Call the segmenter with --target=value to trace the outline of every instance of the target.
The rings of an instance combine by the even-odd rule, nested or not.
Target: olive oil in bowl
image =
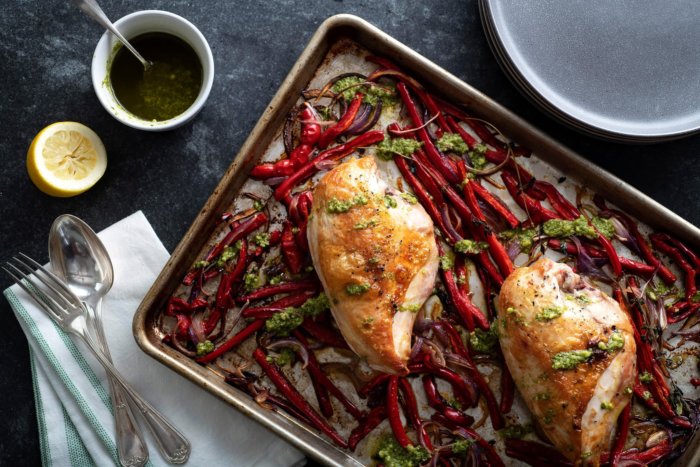
[[[123,47],[118,50],[113,59],[109,73],[109,80],[116,100],[128,111],[140,119],[150,121],[166,121],[183,113],[196,101],[202,86],[202,65],[197,54],[189,44],[177,37],[166,33],[155,32],[139,35],[130,40],[133,46],[148,60],[154,64],[147,69],[127,50]]]

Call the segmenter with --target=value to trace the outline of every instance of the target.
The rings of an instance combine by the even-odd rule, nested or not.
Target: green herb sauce
[[[366,205],[369,201],[367,197],[363,194],[359,194],[348,200],[342,201],[335,198],[330,199],[327,204],[327,212],[329,213],[336,214],[348,212],[350,209],[356,206]]]
[[[466,153],[469,149],[469,147],[459,134],[453,133],[446,133],[436,141],[436,145],[439,150],[443,152],[453,152],[458,154],[462,154]]]
[[[321,293],[316,297],[310,298],[299,307],[289,307],[275,314],[265,322],[265,327],[267,331],[277,335],[286,335],[301,324],[306,317],[315,317],[330,307],[329,300],[325,294]]]
[[[611,353],[621,349],[624,347],[624,337],[620,331],[613,331],[610,336],[607,343],[601,342],[598,343],[598,348],[606,351]]]
[[[382,440],[375,456],[385,467],[416,467],[424,463],[430,459],[430,455],[427,450],[419,446],[408,446],[404,448],[397,442],[393,435],[387,435]]]
[[[552,368],[556,370],[570,370],[576,368],[576,366],[585,362],[591,357],[593,352],[587,348],[582,350],[575,350],[557,353],[552,359]]]
[[[477,328],[469,335],[469,343],[471,348],[475,351],[479,353],[489,354],[495,352],[496,346],[498,343],[498,335],[492,330],[485,331],[481,329]]]
[[[537,321],[550,321],[557,318],[563,314],[564,310],[562,307],[550,306],[543,308],[543,310],[537,313],[535,317]]]
[[[456,251],[460,253],[473,254],[477,254],[484,250],[488,248],[488,243],[472,240],[467,239],[463,239],[455,243],[454,247]]]
[[[507,240],[511,240],[516,239],[524,251],[529,251],[533,245],[535,237],[537,233],[535,229],[531,228],[532,229],[520,229],[506,230],[499,233],[499,238]]]
[[[359,295],[363,294],[368,291],[371,287],[370,284],[366,283],[361,283],[363,284],[350,284],[345,287],[346,292],[350,295]]]
[[[363,93],[363,102],[374,106],[380,98],[385,105],[392,105],[398,102],[397,93],[393,84],[385,84],[371,85],[365,84],[366,80],[357,76],[350,76],[341,79],[335,82],[331,89],[335,93],[341,93],[344,100],[348,102],[354,99],[357,93]]]
[[[556,219],[547,220],[543,225],[543,230],[544,234],[550,237],[561,238],[569,237],[573,235],[587,237],[585,238],[594,239],[598,237],[597,228],[606,238],[612,238],[615,232],[613,224],[607,219],[595,217],[591,219],[590,225],[585,217],[581,216],[578,219],[571,221]]]
[[[423,143],[413,139],[405,138],[386,138],[376,146],[376,156],[380,159],[387,161],[392,160],[395,155],[406,157],[410,157],[414,152],[422,147]]]
[[[141,119],[151,121],[164,121],[175,117],[186,111],[196,99],[202,86],[203,73],[202,66],[197,54],[189,44],[173,35],[162,33],[147,33],[135,37],[129,41],[145,58],[154,63],[148,70],[124,47],[120,48],[115,55],[109,70],[109,81],[115,97],[125,109]]]

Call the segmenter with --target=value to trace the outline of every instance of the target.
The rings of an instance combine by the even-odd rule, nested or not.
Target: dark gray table
[[[546,117],[521,96],[498,67],[484,39],[475,0],[428,2],[384,0],[338,1],[323,0],[266,2],[213,0],[201,1],[172,1],[102,0],[103,7],[113,20],[138,9],[164,9],[182,15],[198,26],[210,43],[217,67],[214,85],[208,104],[195,121],[183,128],[164,134],[140,132],[121,125],[102,109],[92,89],[89,70],[92,53],[102,31],[67,0],[16,0],[4,3],[0,17],[0,77],[2,81],[0,163],[0,261],[20,251],[47,261],[46,240],[51,221],[63,212],[77,214],[99,231],[137,210],[143,210],[168,250],[174,249],[320,22],[335,13],[351,13],[361,16],[522,116],[527,120],[699,226],[700,136],[649,146],[628,146],[603,142],[572,132]],[[94,129],[103,139],[110,159],[105,177],[89,192],[69,200],[43,196],[31,183],[25,169],[26,151],[35,133],[48,124],[60,120],[79,120]],[[39,448],[26,341],[5,300],[0,300],[0,356],[0,465],[39,465]],[[0,286],[3,290],[11,282],[1,275]]]

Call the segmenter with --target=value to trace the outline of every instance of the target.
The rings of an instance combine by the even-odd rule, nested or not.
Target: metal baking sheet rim
[[[690,128],[684,131],[669,133],[637,134],[628,134],[600,126],[593,125],[566,112],[559,107],[554,100],[548,99],[532,85],[520,71],[511,58],[505,45],[496,31],[496,26],[493,20],[488,0],[479,0],[479,7],[481,19],[487,41],[499,64],[505,73],[518,90],[529,100],[560,122],[579,132],[609,141],[626,143],[649,144],[677,140],[700,133],[700,128]]]
[[[332,466],[355,466],[361,464],[310,429],[303,426],[285,414],[263,409],[245,394],[218,378],[213,380],[211,371],[162,343],[156,336],[152,321],[194,260],[193,256],[209,238],[215,217],[247,178],[249,172],[275,133],[267,129],[276,129],[327,52],[334,38],[349,37],[371,51],[391,58],[424,82],[440,89],[442,95],[459,102],[504,130],[512,139],[533,149],[538,156],[564,173],[575,173],[591,187],[621,207],[652,226],[663,227],[696,246],[700,246],[700,230],[647,196],[552,139],[480,92],[361,18],[352,15],[342,14],[330,17],[321,24],[296,62],[215,189],[176,248],[134,315],[132,329],[137,343],[144,352],[281,436],[317,460]],[[677,465],[700,465],[700,438],[695,436]]]

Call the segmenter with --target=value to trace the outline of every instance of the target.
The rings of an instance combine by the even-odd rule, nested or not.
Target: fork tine
[[[45,295],[49,295],[57,305],[64,309],[68,309],[76,307],[80,303],[79,299],[75,298],[72,293],[66,293],[58,288],[63,288],[60,280],[54,277],[47,279],[40,274],[38,268],[36,271],[17,257],[12,257],[15,263],[23,267],[28,274],[33,274],[33,277],[45,286],[49,291],[43,291]],[[45,274],[51,274],[43,268],[42,272]],[[36,284],[32,284],[36,287]]]
[[[70,290],[63,280],[59,278],[51,271],[47,269],[36,261],[27,255],[22,252],[18,253],[27,260],[31,264],[52,280],[52,282],[56,285],[63,291],[62,296],[68,296],[76,304],[80,304],[80,299]]]
[[[20,274],[22,278],[30,283],[41,295],[44,301],[51,300],[52,304],[53,305],[61,310],[65,310],[70,306],[65,297],[56,290],[48,285],[37,273],[37,272],[21,260],[16,257],[13,257],[11,262],[6,263]]]
[[[54,320],[60,322],[62,318],[60,314],[48,303],[45,300],[37,291],[30,288],[15,274],[3,266],[2,268],[15,282],[19,286],[31,297],[32,297],[39,306]],[[27,275],[20,271],[12,264],[8,262],[6,265],[16,270],[21,276],[35,287],[36,286]]]

